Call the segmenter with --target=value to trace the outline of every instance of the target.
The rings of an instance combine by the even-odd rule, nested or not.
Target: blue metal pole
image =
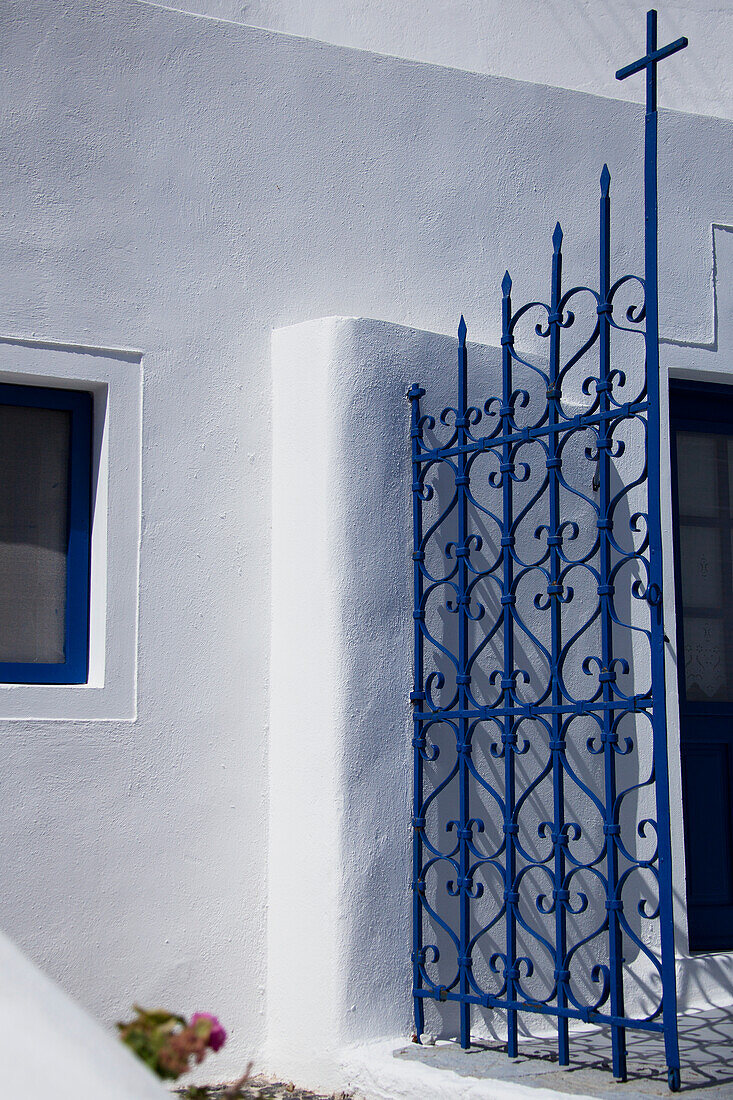
[[[657,11],[651,9],[647,14],[646,56],[618,71],[616,77],[621,81],[636,72],[646,70],[645,152],[644,156],[646,357],[648,414],[649,583],[646,595],[651,607],[652,675],[652,717],[658,825],[661,957],[663,994],[662,1009],[669,1088],[674,1092],[680,1089],[680,1072],[677,1019],[668,762],[666,727],[665,664],[662,588],[662,548],[660,503],[659,338],[658,244],[658,155],[657,65],[660,60],[688,46],[687,38],[682,38],[660,49],[657,45]]]
[[[458,333],[458,400],[457,443],[460,450],[456,480],[458,495],[458,582],[459,644],[457,680],[459,709],[462,716],[458,719],[459,785],[459,863],[460,949],[458,961],[460,973],[460,1041],[463,1049],[470,1047],[471,1005],[465,998],[469,995],[469,973],[471,962],[469,953],[470,931],[470,893],[469,804],[470,774],[468,766],[469,740],[469,720],[466,714],[469,708],[468,687],[471,678],[468,673],[469,643],[467,542],[468,538],[468,455],[466,449],[468,441],[468,424],[466,323],[461,315]]]
[[[557,1004],[560,1009],[567,1008],[566,933],[567,919],[565,873],[565,847],[567,835],[563,827],[565,822],[563,758],[565,754],[564,723],[559,709],[563,701],[561,692],[559,663],[562,646],[561,597],[564,589],[561,581],[560,484],[559,475],[562,462],[559,445],[560,351],[561,312],[560,308],[562,273],[562,229],[558,222],[553,234],[553,245],[550,324],[550,352],[548,402],[548,447],[546,463],[549,486],[549,564],[550,580],[548,594],[550,600],[552,669],[551,704],[555,709],[551,718],[551,743],[554,815],[553,826],[554,864],[555,952],[555,980],[557,984]],[[569,1034],[567,1017],[558,1015],[558,1057],[560,1066],[569,1065]]]
[[[647,385],[649,405],[648,416],[648,465],[650,600],[652,607],[652,663],[653,707],[652,715],[655,768],[657,779],[657,812],[659,824],[659,864],[661,913],[667,912],[667,919],[661,919],[661,945],[663,980],[663,1018],[669,1086],[674,1092],[680,1088],[680,1069],[677,1027],[676,987],[667,736],[664,633],[662,591],[662,550],[660,500],[660,431],[658,277],[658,183],[656,65],[647,67],[647,108],[645,118],[645,276]],[[652,10],[647,14],[647,53],[656,51],[657,13]]]
[[[426,392],[414,384],[407,394],[411,411],[411,441],[413,484],[413,596],[414,618],[414,685],[410,700],[413,710],[413,933],[412,955],[414,1016],[417,1039],[424,1033],[424,999],[416,994],[422,987],[421,963],[422,959],[422,906],[420,889],[422,884],[422,830],[424,823],[421,817],[423,798],[423,759],[421,749],[424,744],[421,720],[414,715],[422,709],[421,703],[424,699],[424,659],[422,625],[423,572],[421,563],[425,559],[422,544],[422,506],[420,454],[420,399]]]
[[[614,689],[612,623],[613,587],[609,582],[612,567],[611,536],[613,518],[609,511],[612,497],[610,452],[613,423],[608,415],[611,409],[610,348],[611,325],[610,212],[610,174],[605,164],[601,177],[600,221],[599,336],[599,411],[602,415],[598,428],[599,510],[597,524],[599,536],[599,570],[601,581],[598,590],[601,613],[601,669],[603,709],[602,721],[605,785],[606,901],[609,936],[610,999],[612,1017],[624,1017],[623,947],[619,915],[621,900],[618,896],[618,855],[617,838],[620,833],[617,811],[616,745],[618,737],[614,729],[614,712],[612,708]],[[613,1074],[616,1079],[625,1081],[627,1077],[625,1030],[617,1025],[611,1028]]]
[[[515,883],[516,869],[516,853],[514,839],[517,828],[515,817],[515,755],[516,735],[512,696],[514,688],[514,574],[513,483],[510,475],[513,408],[512,402],[511,315],[511,278],[507,270],[502,282],[502,433],[505,439],[502,449],[502,464],[505,468],[502,475],[502,534],[503,578],[502,583],[503,651],[504,666],[502,682],[503,698],[508,712],[503,719],[505,788],[504,795],[505,871],[504,899],[505,903],[506,943],[507,1001],[516,999],[516,916],[518,896]],[[513,1058],[518,1056],[518,1016],[515,1010],[507,1008],[507,1053]]]

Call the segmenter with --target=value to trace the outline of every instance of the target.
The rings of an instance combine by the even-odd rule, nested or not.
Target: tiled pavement
[[[500,1042],[477,1045],[465,1053],[453,1042],[421,1047],[412,1043],[394,1054],[397,1059],[417,1060],[427,1065],[449,1069],[461,1075],[488,1081],[496,1080],[555,1090],[560,1094],[589,1096],[601,1100],[643,1100],[671,1095],[668,1089],[663,1042],[658,1034],[628,1030],[628,1082],[615,1082],[611,1075],[609,1035],[602,1031],[571,1037],[571,1066],[561,1070],[557,1064],[557,1053],[549,1040],[530,1040],[521,1044],[521,1057],[511,1061],[506,1057],[505,1048]],[[680,1049],[682,1069],[681,1099],[690,1100],[733,1100],[733,1007],[689,1013],[680,1018]]]

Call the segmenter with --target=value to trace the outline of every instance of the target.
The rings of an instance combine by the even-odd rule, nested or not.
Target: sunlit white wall
[[[172,0],[169,6],[352,47],[464,69],[636,101],[643,100],[643,78],[635,77],[620,84],[614,77],[616,69],[642,55],[645,15],[653,0],[489,0],[245,0]],[[658,0],[660,45],[685,34],[691,40],[686,56],[668,59],[663,66],[662,104],[675,110],[733,118],[733,6],[726,0]]]

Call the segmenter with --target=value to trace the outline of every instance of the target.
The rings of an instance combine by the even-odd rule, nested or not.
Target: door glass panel
[[[681,592],[686,698],[691,701],[729,702],[733,699],[733,443],[728,435],[679,431],[676,435],[679,530],[679,569]]]
[[[733,437],[727,436],[727,471],[729,496],[728,498],[729,510],[733,513]]]
[[[694,701],[725,701],[727,684],[724,636],[722,620],[688,615],[684,621],[685,677],[687,698]]]
[[[697,526],[690,523],[681,526],[680,535],[680,561],[683,597],[688,610],[705,608],[715,611],[719,606],[722,593],[722,574],[720,532],[714,526],[707,527]]]
[[[70,434],[70,415],[69,411],[0,404],[0,607],[0,660],[6,662],[63,663],[66,614],[66,583],[68,540],[68,477]]]
[[[729,747],[723,742],[702,742],[688,747],[685,756],[685,767],[683,775],[683,795],[687,809],[686,824],[686,839],[688,851],[695,853],[695,858],[687,862],[688,888],[699,904],[718,905],[729,905],[733,903],[733,878],[730,856],[730,832],[728,778],[730,772]],[[711,843],[711,837],[719,838],[718,843]]]
[[[681,513],[688,511],[688,507],[692,506],[694,514],[701,517],[713,517],[718,513],[719,505],[718,483],[719,437],[708,433],[682,432],[677,433],[678,490]]]

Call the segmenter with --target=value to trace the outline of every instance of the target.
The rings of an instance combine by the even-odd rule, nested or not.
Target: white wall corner
[[[416,380],[429,390],[435,408],[447,403],[455,382],[457,340],[369,319],[327,318],[277,330],[273,336],[273,528],[267,1057],[271,1068],[328,1088],[338,1086],[337,1053],[349,1045],[409,1034],[411,1026],[410,969],[410,860],[411,759],[408,699],[412,670],[410,459],[407,389]],[[499,368],[497,349],[474,348],[471,355],[475,378]]]

